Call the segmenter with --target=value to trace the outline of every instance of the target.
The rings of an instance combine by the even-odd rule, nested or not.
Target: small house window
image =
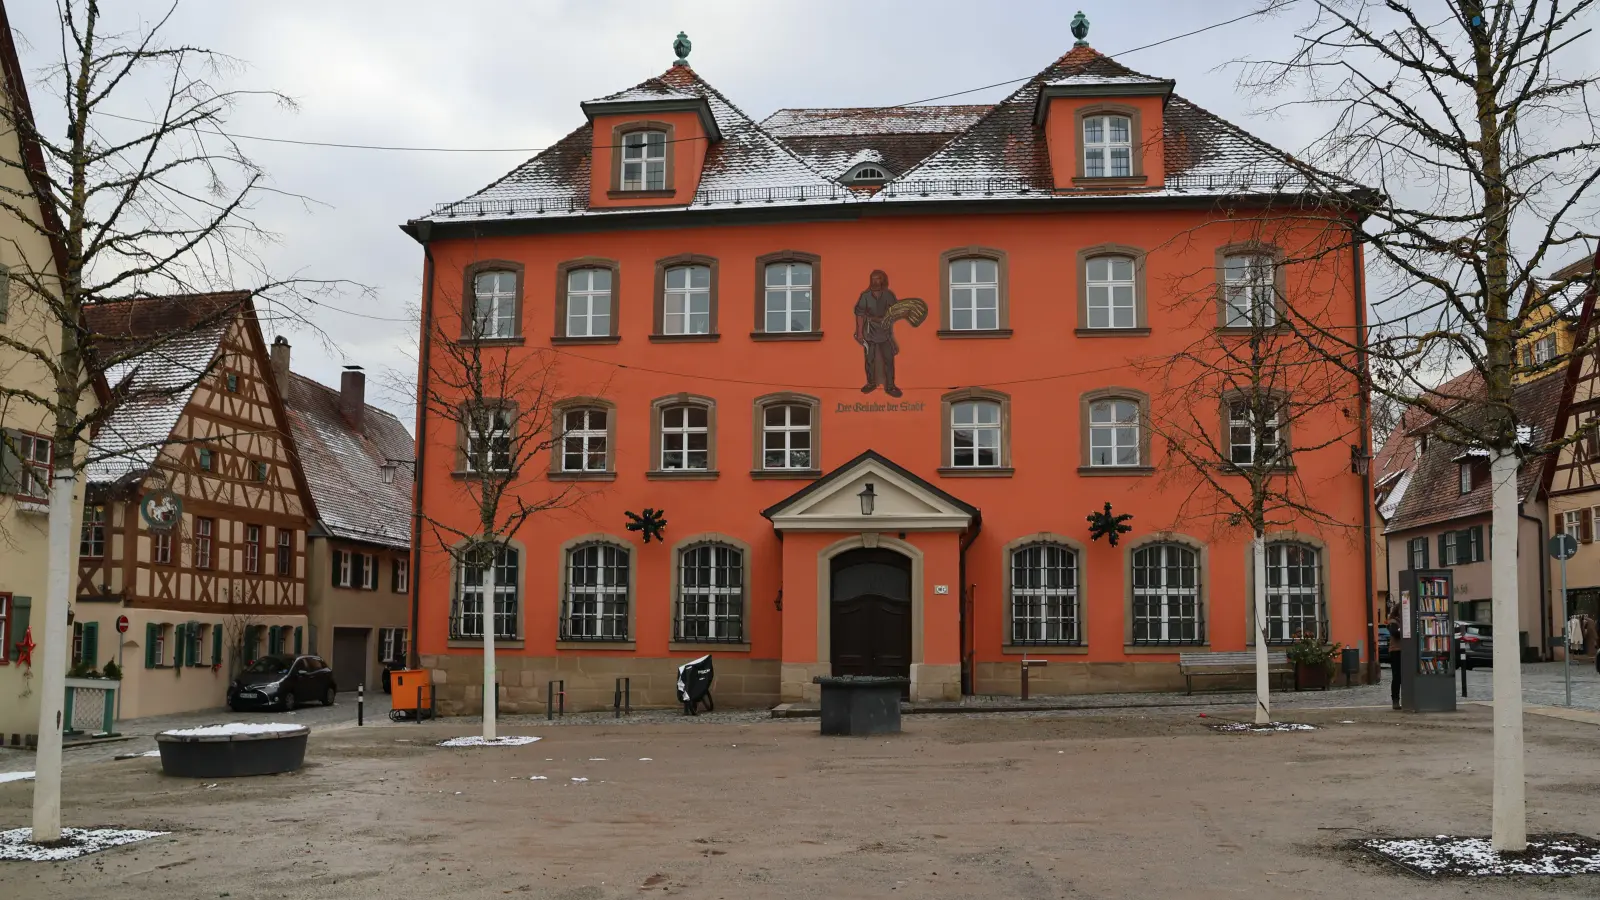
[[[172,536],[170,532],[162,531],[152,533],[152,561],[157,564],[168,565],[172,564]]]
[[[1464,461],[1459,464],[1459,493],[1466,494],[1471,492],[1473,488],[1473,468],[1470,462]]]
[[[1001,405],[995,402],[979,400],[958,402],[951,405],[950,415],[951,467],[956,468],[995,468],[1001,466]]]
[[[503,407],[484,407],[470,412],[466,423],[465,456],[465,470],[469,472],[508,472],[511,467],[511,412]]]
[[[708,266],[691,265],[670,267],[665,271],[662,334],[709,334],[711,330],[711,272]]]
[[[1267,256],[1233,255],[1224,259],[1224,274],[1225,328],[1269,328],[1276,324],[1275,280],[1273,260]]]
[[[392,560],[392,568],[391,589],[393,593],[406,593],[409,589],[409,560],[397,558]]]
[[[765,272],[765,332],[770,333],[811,332],[813,308],[812,303],[812,265],[802,262],[781,262],[767,265]]]
[[[608,410],[596,407],[583,407],[566,410],[563,415],[562,456],[561,470],[567,472],[605,472],[608,467]]]
[[[1089,443],[1090,447],[1089,465],[1095,467],[1140,466],[1139,404],[1132,399],[1107,399],[1094,402],[1090,407]]]
[[[567,307],[566,336],[571,337],[605,337],[610,335],[612,286],[612,270],[603,268],[583,268],[570,271],[567,278]]]
[[[803,404],[772,404],[763,409],[763,448],[762,465],[764,469],[813,469],[812,426],[812,408]]]
[[[621,190],[664,190],[666,178],[666,134],[660,131],[634,131],[623,136]]]
[[[949,290],[950,328],[956,331],[995,330],[999,328],[999,266],[996,260],[983,258],[964,258],[952,260],[949,265]]]
[[[472,332],[467,337],[474,338],[506,338],[515,336],[517,274],[511,271],[497,270],[481,272],[473,278],[474,300],[472,311]]]
[[[233,373],[227,373],[225,377],[226,390],[235,393],[239,390],[239,379],[237,374]]]
[[[87,558],[99,558],[104,556],[105,550],[106,506],[97,504],[90,504],[85,507],[82,524],[80,546],[80,556]]]
[[[1535,366],[1543,366],[1548,364],[1556,358],[1556,339],[1554,335],[1548,335],[1537,340],[1533,345],[1533,361]]]
[[[1089,259],[1086,268],[1088,327],[1096,329],[1121,328],[1134,328],[1136,324],[1136,289],[1134,260],[1128,257],[1105,256]]]
[[[196,568],[209,569],[212,565],[212,545],[215,520],[210,518],[197,518],[195,523],[194,564]]]
[[[1083,119],[1084,145],[1084,173],[1087,178],[1132,176],[1132,132],[1130,119],[1123,116],[1091,116]]]
[[[214,467],[214,452],[207,448],[199,448],[196,455],[198,468],[203,471],[213,471]]]
[[[1252,411],[1252,404],[1247,400],[1235,400],[1228,403],[1228,417],[1230,461],[1234,466],[1251,467],[1259,462],[1270,465],[1280,462],[1282,457],[1281,421],[1277,404],[1268,404],[1263,408]]]
[[[848,183],[880,183],[888,180],[890,176],[886,170],[879,166],[871,164],[862,164],[853,168],[843,179]]]
[[[662,408],[660,424],[661,470],[709,470],[709,409],[699,404],[681,404]]]
[[[261,536],[262,528],[258,525],[247,525],[245,539],[244,571],[251,573],[260,573]]]
[[[293,553],[294,531],[281,528],[277,530],[276,573],[281,576],[288,576],[292,574],[293,566]]]

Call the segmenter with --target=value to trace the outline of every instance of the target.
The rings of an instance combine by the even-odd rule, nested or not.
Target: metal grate
[[[68,689],[74,693],[71,709],[70,731],[94,734],[103,732],[105,728],[105,709],[110,689],[106,688],[73,687]]]

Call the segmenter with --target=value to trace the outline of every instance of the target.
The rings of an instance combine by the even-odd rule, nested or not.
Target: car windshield
[[[245,674],[281,674],[287,672],[293,663],[293,658],[274,656],[268,656],[257,660],[249,665],[245,670]]]

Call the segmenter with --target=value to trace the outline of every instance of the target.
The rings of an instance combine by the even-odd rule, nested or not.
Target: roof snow
[[[862,108],[792,108],[779,110],[761,122],[761,126],[780,140],[804,136],[836,136],[874,134],[924,134],[933,133],[952,134],[969,128],[991,109],[991,105],[954,105],[947,106],[866,107]]]
[[[1136,73],[1124,74],[1098,74],[1076,73],[1052,80],[1045,84],[1049,86],[1134,85],[1168,85],[1170,81]]]
[[[393,414],[366,404],[359,427],[352,425],[340,411],[338,390],[293,373],[283,391],[294,440],[321,527],[334,537],[398,547],[409,547],[411,531],[414,443],[404,425]],[[386,484],[383,469],[387,465],[394,466]]]

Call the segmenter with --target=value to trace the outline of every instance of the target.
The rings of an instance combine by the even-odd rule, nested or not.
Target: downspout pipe
[[[1546,526],[1545,519],[1528,515],[1522,502],[1518,502],[1518,519],[1533,522],[1537,528],[1538,542],[1535,553],[1540,577],[1540,603],[1541,607],[1540,626],[1540,644],[1538,650],[1538,658],[1542,661],[1549,650],[1551,632],[1551,601],[1549,583],[1549,566],[1544,557],[1544,549],[1547,545]],[[1520,552],[1521,544],[1518,540],[1519,556],[1518,566],[1520,572]]]
[[[961,667],[961,690],[964,696],[975,692],[975,661],[972,667],[968,666],[971,644],[969,637],[968,609],[971,604],[967,579],[967,551],[975,542],[982,529],[981,511],[975,511],[970,528],[960,541],[958,567],[959,587],[958,600],[959,660]]]
[[[415,669],[421,665],[418,647],[420,616],[420,592],[422,561],[423,492],[427,438],[426,399],[428,395],[431,366],[431,329],[434,296],[435,264],[430,245],[431,222],[420,221],[415,224],[414,238],[423,246],[425,261],[423,301],[419,347],[419,365],[416,418],[416,444],[413,474],[413,500],[410,592],[411,616],[410,638],[408,642],[408,667]]]
[[[1358,223],[1352,221],[1351,233],[1352,284],[1357,316],[1358,338],[1356,342],[1361,383],[1358,395],[1360,451],[1365,462],[1361,474],[1361,497],[1366,618],[1368,648],[1367,683],[1378,683],[1380,676],[1378,653],[1377,614],[1375,609],[1373,533],[1373,500],[1371,465],[1370,404],[1369,391],[1370,377],[1367,355],[1367,329],[1362,259]],[[1386,565],[1386,584],[1388,576]]]

